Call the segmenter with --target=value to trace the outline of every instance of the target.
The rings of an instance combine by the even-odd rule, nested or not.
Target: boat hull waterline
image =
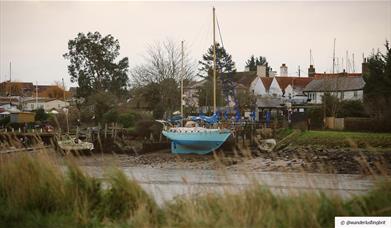
[[[162,132],[164,136],[171,140],[171,149],[172,153],[179,154],[207,154],[217,149],[227,140],[231,133],[228,131],[221,131],[217,129],[213,131],[199,132],[180,132],[164,131]]]

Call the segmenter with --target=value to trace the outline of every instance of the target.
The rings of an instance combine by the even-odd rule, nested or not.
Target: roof
[[[240,84],[248,88],[249,88],[252,82],[257,76],[256,71],[246,71],[242,72],[237,72],[227,73],[223,73],[219,76],[225,75],[223,74],[232,75],[233,82],[237,83],[235,84]]]
[[[258,108],[281,108],[284,106],[280,104],[282,104],[284,103],[282,99],[274,97],[257,97],[257,99],[256,104]]]
[[[269,89],[272,83],[273,79],[273,77],[260,77],[261,80],[266,90],[270,90]]]
[[[281,77],[281,76],[279,77],[275,77],[281,89],[285,89],[288,85],[290,85],[295,88],[304,88],[307,84],[313,80],[313,78],[305,77],[293,77],[287,76]]]
[[[338,73],[316,73],[312,76],[317,79],[324,78],[343,77],[358,77],[362,76],[362,73],[353,73],[342,72]]]
[[[22,88],[34,88],[33,83],[29,82],[14,82],[7,81],[0,83],[0,84],[5,85],[9,85],[9,84],[13,85],[17,85],[21,87]]]
[[[310,82],[304,89],[303,91],[308,92],[317,92],[338,91],[350,91],[361,90],[364,88],[365,82],[362,76],[358,77],[359,76],[355,76],[351,77],[334,77],[315,79]]]
[[[238,84],[241,84],[248,88],[249,88],[252,82],[257,76],[256,71],[249,71],[247,72],[237,72],[233,73],[233,81]]]
[[[41,102],[48,102],[57,100],[62,101],[64,100],[54,98],[38,97],[37,101],[35,97],[30,97],[32,98],[28,98],[23,101],[26,103],[35,103],[36,101]]]

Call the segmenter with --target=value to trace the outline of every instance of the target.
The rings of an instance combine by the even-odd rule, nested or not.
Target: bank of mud
[[[255,148],[224,152],[220,150],[218,153],[206,155],[180,155],[172,154],[168,149],[138,155],[130,154],[95,154],[91,156],[82,156],[77,161],[82,165],[92,166],[115,165],[122,167],[137,167],[164,168],[173,169],[178,168],[211,170],[220,169],[226,169],[234,171],[271,171],[325,173],[350,174],[380,174],[387,175],[391,174],[391,149],[382,149],[381,151],[369,148],[365,149],[351,148],[328,148],[324,146],[312,145],[305,146],[290,146],[271,152],[261,152]]]

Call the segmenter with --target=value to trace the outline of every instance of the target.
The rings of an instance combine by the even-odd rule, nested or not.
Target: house
[[[5,81],[1,83],[0,84],[0,96],[32,96],[32,94],[34,91],[34,87],[33,83],[29,82],[15,82]]]
[[[266,75],[266,69],[258,66],[257,70],[265,72],[257,72],[258,77],[256,77],[249,88],[251,93],[257,96],[269,96],[299,101],[303,101],[307,99],[303,92],[304,87],[314,78],[306,77],[280,76],[268,77],[259,75]],[[287,75],[287,67],[284,63],[281,67],[281,71],[283,75]]]
[[[11,113],[10,116],[10,122],[13,123],[31,123],[35,121],[35,113],[33,112],[18,112],[16,113]]]
[[[350,76],[330,75],[327,77],[325,76],[316,78],[313,80],[305,87],[303,91],[308,97],[309,103],[314,104],[318,104],[322,103],[322,97],[325,93],[329,93],[338,97],[342,100],[363,100],[363,89],[365,85],[365,82],[362,76]]]
[[[23,109],[27,111],[30,111],[42,108],[47,112],[53,110],[53,109],[57,110],[61,110],[64,108],[69,107],[69,102],[64,101],[57,99],[42,98],[34,99],[36,98],[31,98],[29,99],[24,101],[23,104]]]
[[[57,98],[62,98],[65,96],[66,98],[71,97],[71,93],[69,91],[65,91],[57,85],[33,85],[33,83],[29,82],[14,82],[6,81],[1,83],[0,84],[0,96],[10,96],[31,97],[36,96],[36,93],[38,93],[38,96],[42,97]]]
[[[185,83],[184,88],[183,94],[184,98],[184,105],[187,106],[198,108],[199,106],[199,99],[198,94],[199,90],[206,82],[205,78],[204,80],[198,81],[192,81]]]

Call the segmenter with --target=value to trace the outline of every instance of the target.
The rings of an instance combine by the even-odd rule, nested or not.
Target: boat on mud
[[[168,128],[162,131],[162,134],[170,140],[171,140],[171,149],[172,153],[179,154],[189,154],[193,153],[198,154],[207,154],[217,149],[228,139],[231,134],[231,131],[227,129],[210,129],[202,127],[194,126],[196,127],[180,127]]]
[[[216,64],[216,42],[214,39],[213,44],[213,53],[214,57],[213,62],[214,65],[213,70],[213,106],[214,114],[210,116],[201,115],[197,117],[191,116],[187,118],[191,120],[183,127],[183,107],[184,103],[183,96],[183,77],[184,73],[183,64],[183,50],[182,53],[182,67],[181,90],[181,104],[180,119],[175,122],[179,123],[180,127],[169,127],[166,121],[157,121],[165,125],[162,134],[170,140],[171,140],[171,152],[177,154],[188,154],[192,153],[199,154],[207,154],[219,148],[229,137],[232,132],[228,129],[224,129],[216,128],[216,124],[218,123],[219,119],[216,106],[216,72],[217,67]],[[199,127],[197,123],[193,121],[200,121],[208,124],[212,128]],[[213,26],[215,26],[215,8],[213,8]],[[183,40],[182,42],[182,51],[183,49]],[[212,33],[216,33],[214,29]],[[215,40],[215,35],[212,36]]]
[[[94,144],[92,143],[83,141],[77,138],[75,138],[69,137],[68,139],[62,140],[57,141],[57,144],[60,150],[65,153],[72,152],[79,153],[88,151],[92,151],[94,148]]]

